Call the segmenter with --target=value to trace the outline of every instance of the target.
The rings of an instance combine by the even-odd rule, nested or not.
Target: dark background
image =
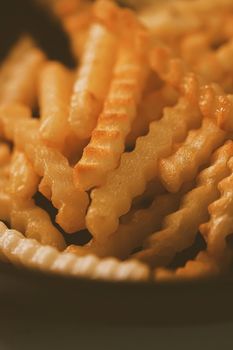
[[[37,6],[33,0],[6,0],[1,1],[0,10],[0,58],[3,59],[11,46],[23,33],[30,33],[39,45],[47,54],[50,59],[55,59],[60,60],[70,66],[74,65],[69,47],[68,39],[62,29],[58,21],[54,18],[45,10],[41,7]]]

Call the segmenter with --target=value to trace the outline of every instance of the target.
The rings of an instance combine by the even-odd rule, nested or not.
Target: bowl
[[[196,281],[166,282],[161,283],[145,282],[115,282],[66,277],[46,274],[36,271],[23,270],[4,263],[0,263],[0,321],[12,320],[27,321],[31,323],[48,322],[63,324],[80,324],[155,325],[201,324],[199,323],[233,321],[233,305],[232,301],[233,287],[233,277],[225,277]],[[0,57],[3,58],[12,44],[22,33],[27,32],[31,33],[38,43],[47,53],[50,58],[60,60],[72,67],[73,61],[69,49],[67,38],[57,22],[51,20],[47,12],[37,9],[33,1],[27,0],[16,1],[9,0],[1,4],[0,21]]]

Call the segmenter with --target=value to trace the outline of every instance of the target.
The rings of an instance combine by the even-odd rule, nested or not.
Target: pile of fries
[[[135,12],[110,0],[85,1],[81,0],[56,0],[46,1],[52,16],[56,16],[69,38],[72,51],[77,64],[76,69],[71,69],[56,61],[51,61],[29,36],[21,38],[12,49],[0,67],[0,259],[21,266],[68,275],[114,280],[161,280],[187,278],[200,278],[230,273],[233,260],[233,249],[231,242],[233,229],[233,0],[177,0],[149,5]],[[69,244],[68,234],[78,237],[86,234],[87,244]],[[185,252],[185,257],[180,264],[176,259]],[[202,244],[196,245],[198,239]]]

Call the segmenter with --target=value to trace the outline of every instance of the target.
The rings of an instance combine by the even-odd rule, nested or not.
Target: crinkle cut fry
[[[133,28],[131,43],[127,41],[120,44],[119,52],[114,71],[109,93],[105,101],[103,110],[98,119],[97,125],[92,133],[91,140],[84,150],[82,158],[75,167],[74,172],[74,177],[76,184],[86,190],[98,186],[103,185],[109,172],[117,167],[121,154],[124,152],[126,136],[131,131],[132,123],[136,116],[139,103],[140,102],[149,72],[148,59],[148,38],[145,31],[140,28]]]
[[[224,23],[225,15],[232,11],[232,0],[223,1],[193,1],[192,2],[186,1],[172,1],[158,4],[153,2],[144,8],[139,15],[141,20],[146,24],[156,39],[176,48],[179,41],[185,35],[201,30],[203,30],[208,33],[213,32],[215,36],[219,35],[222,32]],[[220,17],[220,25],[219,22],[219,15]]]
[[[200,230],[202,234],[206,240],[207,244],[207,253],[214,258],[222,269],[227,268],[232,260],[233,255],[232,250],[227,244],[226,240],[228,236],[232,234],[233,220],[233,205],[232,201],[233,195],[233,157],[228,162],[228,166],[230,170],[229,176],[225,178],[219,183],[218,187],[221,194],[220,198],[213,203],[209,207],[210,219],[208,223],[201,225]]]
[[[38,73],[46,59],[44,53],[34,45],[33,41],[28,38],[22,38],[11,51],[0,71],[0,98],[1,104],[20,103],[24,103],[33,108],[36,100],[36,93]]]
[[[232,76],[233,72],[232,64],[231,64],[233,57],[233,39],[219,48],[215,51],[211,51],[207,52],[202,56],[200,56],[199,60],[195,63],[193,67],[195,71],[199,74],[208,82],[214,82],[218,83],[224,87],[225,89],[229,89],[228,85],[224,82],[227,81],[226,77]]]
[[[163,280],[191,279],[197,279],[215,276],[219,274],[221,270],[216,262],[210,255],[205,252],[207,251],[201,251],[194,260],[188,260],[186,264],[182,267],[180,267],[174,270],[166,268],[156,268],[154,271],[154,279],[158,281]]]
[[[26,126],[23,124],[19,125],[15,141],[18,146],[22,148],[32,163],[36,172],[43,178],[39,186],[39,191],[46,197],[52,201],[54,207],[58,209],[58,213],[56,217],[56,222],[68,233],[76,232],[81,229],[85,228],[85,218],[87,207],[89,203],[89,199],[87,193],[80,189],[75,188],[73,181],[72,169],[69,165],[67,159],[58,151],[52,148],[46,146],[38,140],[38,136],[37,132],[38,124],[36,120],[32,120],[28,126],[28,133],[24,132],[24,141],[22,141],[22,130]]]
[[[125,262],[121,262],[114,258],[106,259],[101,260],[93,255],[89,255],[85,257],[77,257],[76,255],[69,253],[61,253],[51,246],[42,246],[40,243],[33,239],[25,239],[22,234],[14,230],[10,230],[2,223],[0,223],[0,258],[5,259],[14,264],[23,266],[39,270],[62,274],[95,279],[122,280],[129,280],[133,281],[138,280],[148,280],[150,273],[149,269],[146,265],[134,260],[129,260]]]
[[[106,241],[102,244],[95,240],[94,239],[84,246],[83,247],[72,245],[67,248],[68,252],[76,253],[78,255],[94,254],[100,257],[114,256],[120,259],[126,259],[131,254],[133,250],[141,246],[145,238],[154,230],[160,228],[162,223],[163,217],[176,210],[179,204],[180,194],[166,194],[157,196],[149,208],[144,209],[140,209],[128,214],[123,223],[121,223],[117,231],[108,237]]]
[[[69,106],[73,84],[73,74],[68,69],[58,62],[53,61],[49,61],[43,68],[40,75],[39,86],[39,97],[41,113],[41,124],[40,129],[41,135],[48,145],[54,146],[61,150],[64,148],[64,144],[69,133],[69,126],[68,122]]]
[[[201,84],[196,86],[196,89],[189,89],[189,80],[194,78],[195,74],[187,73],[187,68],[180,58],[173,58],[168,48],[156,46],[152,51],[150,59],[152,68],[163,80],[177,89],[182,93],[183,89],[190,93],[190,98],[196,100],[200,107],[203,116],[217,120],[218,125],[222,128],[225,124],[229,125],[229,120],[232,120],[233,106],[233,100],[224,93],[219,85],[215,84],[210,84],[208,85],[202,82],[200,77],[197,78]]]
[[[169,192],[177,192],[185,182],[193,180],[197,173],[200,166],[207,163],[213,151],[221,145],[226,137],[226,133],[217,126],[213,120],[204,117],[201,128],[190,131],[186,139],[174,154],[167,158],[161,160],[159,164],[159,175],[163,184]]]
[[[1,219],[11,223],[11,227],[20,230],[25,233],[26,237],[37,239],[42,245],[50,245],[61,250],[65,248],[65,243],[62,235],[52,224],[48,214],[42,209],[36,206],[32,197],[37,190],[39,179],[35,173],[31,165],[23,153],[15,150],[11,160],[9,177],[6,188],[0,190],[0,200],[1,204],[0,215]]]
[[[85,216],[89,200],[87,193],[77,188],[73,185],[72,173],[72,169],[69,165],[67,159],[58,151],[45,145],[39,138],[39,123],[38,119],[32,119],[28,118],[28,109],[20,108],[22,114],[20,119],[15,119],[15,112],[12,106],[9,111],[6,107],[0,111],[0,130],[3,129],[5,138],[14,141],[19,150],[24,151],[26,155],[31,162],[35,171],[42,179],[39,189],[46,197],[52,201],[54,207],[58,209],[58,213],[56,217],[57,222],[66,232],[70,233],[75,232],[85,227]],[[15,111],[19,110],[18,106]],[[23,111],[25,114],[23,119]]]
[[[218,183],[229,174],[229,170],[227,166],[227,162],[233,154],[233,141],[227,142],[214,153],[211,166],[203,170],[198,176],[197,187],[185,195],[181,204],[180,209],[167,217],[164,221],[164,229],[153,234],[144,242],[145,249],[135,255],[139,260],[148,262],[154,266],[163,266],[169,264],[172,260],[177,252],[180,252],[193,244],[197,232],[200,225],[208,219],[208,206],[218,198],[219,194],[218,187]]]
[[[132,125],[131,131],[127,136],[126,145],[132,149],[136,142],[137,138],[141,136],[146,134],[149,128],[150,122],[160,119],[162,117],[163,109],[167,107],[175,105],[178,99],[178,95],[175,89],[168,85],[169,84],[165,84],[160,88],[155,90],[144,96],[139,106],[137,115]]]
[[[93,23],[91,27],[78,72],[77,79],[74,86],[69,117],[69,122],[72,129],[79,138],[89,138],[94,127],[95,127],[99,113],[101,112],[102,106],[108,90],[110,82],[117,49],[117,38],[114,32],[110,31],[107,27],[99,23]]]
[[[91,194],[92,202],[89,208],[86,219],[87,227],[97,241],[105,241],[106,237],[117,230],[119,223],[119,217],[128,212],[133,199],[145,191],[146,183],[156,177],[158,168],[158,162],[159,158],[168,156],[171,153],[173,144],[181,141],[185,138],[189,129],[199,125],[201,118],[198,108],[185,97],[181,97],[175,107],[164,109],[164,116],[158,121],[151,122],[149,132],[146,136],[138,138],[134,151],[122,155],[119,167],[108,175],[107,180],[105,185],[97,189],[93,190]]]

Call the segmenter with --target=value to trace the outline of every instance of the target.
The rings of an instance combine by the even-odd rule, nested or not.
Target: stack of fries
[[[177,0],[149,5],[136,13],[109,0],[86,1],[82,0],[56,0],[48,2],[51,12],[61,23],[68,36],[77,67],[72,70],[57,61],[50,61],[30,37],[23,37],[15,45],[0,67],[0,221],[0,259],[17,265],[68,275],[115,280],[158,280],[184,278],[199,278],[229,273],[233,262],[233,249],[231,243],[233,226],[233,0],[184,1]],[[84,229],[90,240],[86,245],[68,244],[67,234],[79,235]],[[176,258],[189,248],[190,253],[181,264],[176,264]],[[195,247],[196,237],[202,237],[202,247]],[[37,199],[38,194],[42,199],[39,206]],[[55,222],[51,216],[56,211]]]

